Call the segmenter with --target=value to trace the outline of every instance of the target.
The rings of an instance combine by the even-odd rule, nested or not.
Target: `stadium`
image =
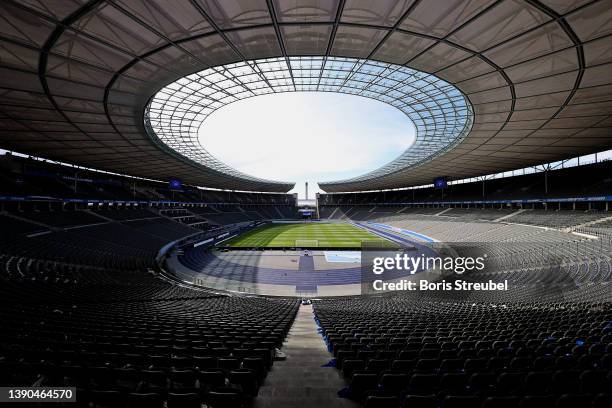
[[[600,0],[2,0],[0,11],[0,406],[107,408],[240,408],[345,407],[384,408],[599,408],[612,406],[612,34],[612,1]],[[268,145],[255,131],[252,116],[264,124],[265,133],[282,132]],[[293,170],[305,160],[305,193]],[[325,132],[316,129],[328,115],[335,121]],[[251,170],[254,162],[271,170],[267,173]],[[316,184],[314,200],[309,196],[308,183]]]

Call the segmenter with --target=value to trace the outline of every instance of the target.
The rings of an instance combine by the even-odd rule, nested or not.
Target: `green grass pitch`
[[[341,223],[299,223],[289,224],[279,223],[277,224],[267,224],[256,228],[222,243],[221,247],[246,248],[263,248],[304,247],[314,246],[328,248],[356,248],[361,247],[363,241],[368,244],[381,245],[387,247],[397,247],[394,243],[353,225]],[[306,242],[296,245],[296,241],[317,241],[317,245],[310,245]]]

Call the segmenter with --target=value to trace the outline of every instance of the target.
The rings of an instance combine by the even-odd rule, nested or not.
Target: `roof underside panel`
[[[147,102],[163,87],[181,77],[219,66],[249,60],[276,58],[287,62],[296,56],[351,57],[401,65],[435,75],[459,89],[473,107],[473,125],[464,138],[436,156],[384,174],[321,185],[327,191],[353,191],[401,187],[429,183],[437,176],[461,178],[524,167],[612,148],[612,75],[612,3],[605,1],[520,0],[407,0],[370,2],[357,0],[243,0],[225,1],[193,0],[137,0],[83,1],[7,0],[0,2],[0,147],[94,168],[159,179],[178,177],[188,183],[217,188],[265,191],[287,191],[292,185],[228,174],[188,158],[150,139],[145,128],[144,113]],[[295,87],[295,75],[291,73],[287,87]]]

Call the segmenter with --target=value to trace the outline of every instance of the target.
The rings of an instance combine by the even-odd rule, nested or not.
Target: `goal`
[[[304,239],[296,239],[295,242],[295,247],[298,248],[307,248],[318,247],[318,240],[314,240],[312,239],[308,240]]]

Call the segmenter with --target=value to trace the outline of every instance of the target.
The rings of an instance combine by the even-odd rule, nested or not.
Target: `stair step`
[[[358,407],[359,405],[349,400],[336,397],[335,398],[321,397],[281,397],[267,398],[257,397],[255,401],[254,407],[261,408],[294,408],[317,407],[321,407],[330,408],[328,407],[349,408]]]
[[[288,408],[300,408],[321,406],[327,408],[352,408],[359,407],[358,403],[337,397],[337,392],[346,386],[346,382],[335,367],[321,367],[334,357],[327,351],[326,346],[317,330],[317,326],[313,317],[312,305],[302,305],[282,349],[287,356],[286,360],[275,362],[265,381],[260,389],[258,397],[254,400],[252,408],[275,408],[279,407]]]

